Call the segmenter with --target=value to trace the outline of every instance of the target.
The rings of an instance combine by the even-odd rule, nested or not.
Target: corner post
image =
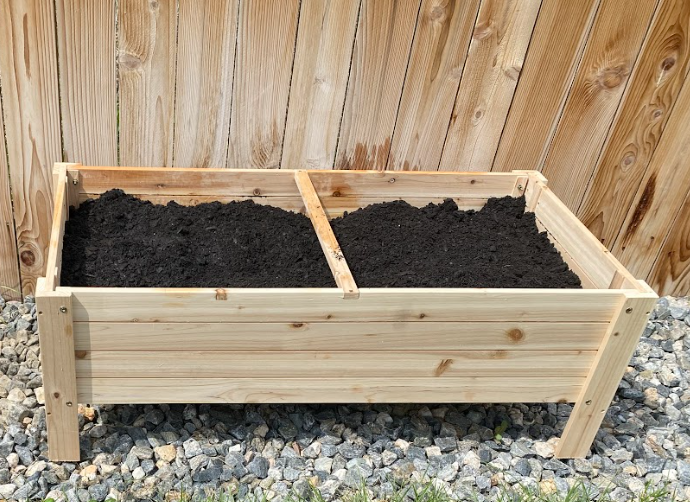
[[[74,342],[73,337],[72,299],[69,293],[40,290],[35,294],[38,314],[39,336],[45,398],[47,431],[48,435],[48,455],[51,461],[76,461],[80,460]]]
[[[624,300],[612,321],[599,349],[555,452],[556,458],[576,458],[585,457],[588,452],[632,356],[648,319],[658,297],[654,292],[642,292],[630,291],[624,293]]]

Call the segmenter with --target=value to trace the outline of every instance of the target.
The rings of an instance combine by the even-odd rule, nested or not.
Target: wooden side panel
[[[690,129],[688,125],[690,118],[690,82],[686,81],[671,114],[663,135],[650,161],[649,165],[629,211],[620,234],[612,246],[612,252],[625,262],[628,269],[635,275],[645,278],[649,274],[666,237],[690,190],[690,165],[687,160],[690,153]]]
[[[605,245],[611,246],[618,235],[655,149],[660,139],[690,66],[690,3],[671,0],[661,0],[632,76],[622,103],[586,194],[577,215]]]
[[[130,323],[74,322],[76,351],[143,351],[180,350],[193,340],[195,350],[241,351],[282,350],[313,351],[346,351],[355,348],[362,351],[387,352],[393,347],[399,351],[446,350],[521,350],[542,351],[571,350],[585,351],[598,350],[609,323],[517,322],[444,322],[418,323],[392,322],[354,322],[345,323],[310,322],[270,323],[266,322],[244,323]]]
[[[144,2],[137,0],[121,0],[119,4],[119,45],[118,50],[120,94],[119,98],[120,114],[120,162],[124,165],[155,166],[172,166],[172,161],[177,21],[177,0],[158,0],[154,2]]]
[[[238,9],[238,0],[179,0],[179,15],[176,81],[174,144],[173,165],[185,167],[224,167],[226,162],[232,97],[231,93],[233,78]]]
[[[484,0],[481,4],[460,86],[454,107],[440,163],[440,170],[464,171],[490,171],[523,65],[527,49],[542,0]]]
[[[118,137],[117,112],[115,28],[115,2],[104,0],[55,0],[60,72],[61,111],[63,130],[64,161],[98,165],[118,165],[117,141]]]
[[[284,146],[280,167],[298,169],[332,169],[344,103],[360,1],[343,1],[313,0],[300,3],[301,7],[293,73],[288,106]]]
[[[570,87],[600,0],[581,0],[575,1],[543,0],[523,70],[500,142],[492,171],[509,171],[513,169],[540,169]]]
[[[335,164],[335,169],[383,170],[386,166],[413,38],[421,0],[407,0],[402,2],[394,0],[362,0],[361,10],[353,52],[346,98],[339,138]]]
[[[218,300],[216,289],[108,288],[58,288],[58,291],[69,291],[73,293],[74,321],[157,322],[278,322],[420,321],[528,321],[608,322],[619,305],[622,293],[615,290],[434,289],[419,288],[409,289],[388,288],[384,289],[360,288],[360,298],[344,300],[339,288],[310,289],[224,289],[227,300]]]
[[[549,186],[571,210],[577,210],[593,171],[636,60],[658,0],[603,0],[581,61],[542,171],[549,180]]]
[[[176,378],[113,378],[77,379],[78,397],[81,402],[146,404],[151,402],[184,403],[359,403],[406,402],[428,403],[449,402],[476,403],[525,402],[572,402],[580,392],[583,380],[568,378],[489,377],[485,378],[469,377],[440,379],[433,377],[412,379],[400,378],[367,378],[303,379],[265,378],[261,379],[245,378],[233,379],[211,378],[180,379]]]
[[[7,163],[7,155],[5,147],[5,138],[3,120],[0,112],[0,297],[9,300],[18,300],[22,298],[22,287],[20,279],[15,226],[12,204],[9,173],[9,167]]]
[[[647,281],[659,295],[666,295],[685,296],[690,295],[690,193],[686,198],[683,206],[674,223],[671,227],[663,247],[648,277]]]
[[[282,149],[296,38],[299,0],[283,0],[279,2],[266,2],[259,0],[243,0],[240,4],[240,14],[237,43],[236,68],[233,90],[233,103],[227,168],[278,168]]]
[[[54,162],[62,159],[60,136],[60,121],[54,11],[52,2],[0,2],[0,73],[2,77],[3,104],[14,211],[23,294],[34,293],[37,278],[43,276],[52,219],[51,170]]]
[[[423,0],[420,10],[418,25],[415,36],[395,127],[387,168],[393,170],[437,170],[439,163],[447,130],[464,65],[479,5],[479,0]]]

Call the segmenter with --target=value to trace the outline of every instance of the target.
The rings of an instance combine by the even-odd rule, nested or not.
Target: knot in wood
[[[621,85],[624,79],[628,74],[629,72],[626,65],[621,64],[613,67],[607,67],[600,71],[598,75],[598,83],[604,88],[609,89],[613,89]]]
[[[668,72],[674,65],[675,67],[676,59],[673,57],[668,57],[663,60],[661,64],[661,68],[664,72]]]
[[[35,255],[32,251],[26,250],[25,250],[20,253],[20,259],[22,263],[26,266],[32,266],[35,264],[36,260]]]

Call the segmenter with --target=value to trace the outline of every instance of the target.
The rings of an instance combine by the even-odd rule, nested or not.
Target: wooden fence
[[[30,293],[43,270],[51,213],[51,167],[55,160],[95,165],[356,169],[494,170],[541,169],[558,195],[637,277],[646,278],[661,294],[687,293],[690,288],[690,87],[690,0],[101,0],[0,0],[0,77],[4,142],[0,142],[0,283],[4,297]]]

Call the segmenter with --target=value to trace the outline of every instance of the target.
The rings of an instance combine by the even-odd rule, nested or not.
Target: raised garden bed
[[[79,448],[76,403],[379,402],[576,402],[557,450],[557,457],[585,456],[631,356],[657,295],[646,284],[633,278],[550,191],[540,173],[525,171],[506,173],[445,173],[127,168],[84,167],[74,164],[55,165],[55,210],[46,277],[40,280],[37,291],[50,457],[55,460],[78,460]],[[247,200],[308,214],[334,279],[333,287],[192,288],[70,287],[60,285],[63,234],[70,207],[115,188],[156,203],[195,205],[201,202]],[[402,199],[417,207],[451,198],[461,209],[481,209],[490,197],[525,196],[526,206],[580,280],[584,289],[358,287],[328,220],[372,204]]]

